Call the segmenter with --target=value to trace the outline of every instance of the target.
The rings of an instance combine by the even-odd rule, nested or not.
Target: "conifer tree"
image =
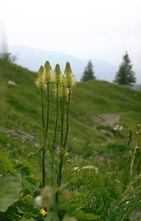
[[[119,68],[119,70],[116,75],[114,82],[119,84],[128,86],[132,86],[133,83],[136,83],[135,73],[133,72],[131,62],[127,53],[126,51],[126,53],[123,57],[123,61]]]
[[[81,81],[87,81],[93,79],[95,79],[93,68],[93,65],[91,61],[89,59],[89,61],[82,76]]]

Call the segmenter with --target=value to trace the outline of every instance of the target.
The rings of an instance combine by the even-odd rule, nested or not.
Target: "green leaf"
[[[27,168],[28,167],[29,168],[31,172],[35,171],[35,169],[29,162],[25,162],[23,165],[24,169],[26,167]]]
[[[116,199],[120,197],[122,193],[119,189],[116,188],[111,186],[109,190],[109,192],[110,192],[112,197]]]
[[[1,159],[0,160],[0,174],[3,174],[5,172],[6,166],[5,162]]]
[[[0,156],[1,156],[8,159],[9,157],[9,153],[7,151],[6,153],[0,150]]]
[[[7,159],[9,158],[7,158],[3,155],[1,155],[2,152],[0,152],[0,159],[2,161],[5,163],[5,167],[7,171],[14,172],[16,171],[13,169],[13,164]]]
[[[19,200],[19,192],[21,189],[21,175],[19,174],[13,174],[9,172],[7,172],[5,176],[1,176],[0,179],[0,211],[5,212],[8,208],[9,206],[13,204],[17,201]]]
[[[46,218],[43,220],[48,221],[52,221],[50,220],[56,221],[60,221],[57,215],[53,212],[48,212]]]
[[[73,214],[76,218],[77,218],[85,220],[90,220],[99,219],[102,217],[98,215],[96,215],[91,213],[87,214],[83,211],[81,210],[78,211]]]
[[[85,196],[86,193],[81,193],[83,192],[80,193],[74,192],[72,193],[71,194],[71,199],[81,198]]]
[[[85,211],[79,210],[73,214],[73,216],[80,219],[84,219],[86,215],[84,212]]]
[[[91,185],[95,187],[99,187],[100,185],[100,181],[99,183],[100,180],[96,178],[91,178],[90,181]]]
[[[85,204],[77,203],[74,203],[70,204],[65,204],[60,206],[60,210],[68,210],[72,209],[81,208],[85,206]]]
[[[102,195],[102,197],[106,199],[106,200],[110,200],[110,192],[106,191],[104,191]]]
[[[23,221],[36,221],[32,218],[28,219],[24,218],[20,220]]]
[[[34,187],[32,183],[25,179],[24,180],[23,178],[22,183],[27,190],[29,190],[30,193],[32,193]]]
[[[101,217],[101,216],[90,213],[88,214],[86,214],[85,220],[89,220],[100,219]]]

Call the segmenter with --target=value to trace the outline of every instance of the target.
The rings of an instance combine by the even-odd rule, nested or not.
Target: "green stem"
[[[136,149],[135,148],[133,155],[131,159],[131,164],[130,175],[131,179],[133,174],[133,169],[134,161],[136,153]]]
[[[64,139],[63,134],[63,130],[64,124],[63,126],[64,122],[64,100],[60,100],[61,104],[61,141],[60,154],[60,158],[59,171],[57,179],[57,183],[59,187],[61,183],[62,173],[63,158],[63,155],[61,150],[63,143],[63,137]]]
[[[114,156],[113,170],[113,181],[115,177],[116,163],[117,153],[118,141],[119,135],[119,131],[117,131],[117,135],[116,146]]]
[[[42,162],[43,160],[42,165],[42,176],[43,184],[43,188],[45,185],[45,148],[43,148],[43,153]]]
[[[57,88],[56,101],[56,121],[55,126],[54,139],[54,144],[55,146],[56,136],[57,129],[58,123],[58,84],[56,84]],[[54,145],[53,148],[54,150]]]
[[[71,92],[69,87],[69,96],[68,101],[67,116],[67,121],[66,132],[64,144],[63,147],[65,151],[65,149],[67,141],[69,126],[69,116],[70,104],[70,100]],[[59,170],[57,182],[58,186],[62,185],[61,184],[62,176],[62,172],[63,158],[64,156],[61,152],[60,150],[60,159]],[[61,122],[62,124],[62,129],[63,127],[64,115],[63,113],[62,118]],[[64,103],[62,107],[63,112],[64,113]],[[63,141],[63,140],[62,136],[61,135],[62,140],[61,138],[61,145]],[[63,130],[62,133],[63,135]]]
[[[64,125],[64,100],[60,100],[61,108],[61,141],[60,154],[60,158],[59,169],[57,177],[57,183],[58,187],[60,187],[62,178],[62,171],[63,161],[64,153],[62,153],[63,137],[64,139],[63,135]],[[59,192],[57,191],[55,199],[56,203],[56,207],[58,203],[58,200]]]
[[[42,151],[42,174],[43,188],[45,184],[45,146]],[[42,122],[43,132],[44,134],[44,129],[45,125],[44,120],[44,110],[43,95],[43,89],[41,86],[41,100],[42,114]]]
[[[128,179],[131,166],[131,162],[130,161],[132,160],[130,160],[127,166],[127,168],[125,172],[125,176],[124,185],[124,192],[126,189]]]
[[[45,145],[47,137],[48,132],[49,118],[49,82],[47,85],[47,114],[46,125],[46,129],[44,138],[44,142],[43,155],[43,160],[42,158],[43,162],[42,174],[43,178],[42,176],[43,182],[43,188],[45,185]]]
[[[54,134],[53,147],[53,152],[55,148],[56,135],[58,124],[58,84],[56,84],[57,88],[56,101],[56,120]],[[51,181],[51,185],[53,185],[53,170],[54,158],[52,161],[52,167],[51,165],[52,170]]]
[[[59,188],[61,184],[62,175],[62,171],[63,159],[64,156],[61,152],[60,157],[60,159],[59,170],[57,182]]]
[[[64,100],[60,100],[61,104],[61,146],[63,145],[64,133],[63,135],[64,125]]]
[[[140,157],[141,157],[140,151],[138,151],[138,175],[140,175],[140,167],[141,161]]]
[[[138,160],[138,176],[140,173],[141,159],[141,152],[139,148],[140,148],[140,142],[139,129],[138,131],[137,144],[138,150],[137,148]]]
[[[44,144],[46,141],[48,132],[49,120],[49,83],[47,83],[47,111],[46,124],[46,128],[45,137]]]
[[[57,178],[57,183],[58,187],[60,187],[62,178],[62,172],[63,158],[64,156],[61,152],[61,148],[60,151],[60,157],[59,170]],[[56,207],[57,208],[59,193],[59,191],[58,190],[55,197],[55,201]]]
[[[42,125],[44,129],[44,124],[45,126],[44,121],[44,109],[43,96],[43,88],[41,86],[41,100],[42,114]]]
[[[67,115],[67,119],[66,132],[64,144],[63,148],[64,146],[64,150],[65,149],[67,141],[68,134],[69,128],[69,118],[70,104],[71,90],[69,87],[69,93],[68,102]]]

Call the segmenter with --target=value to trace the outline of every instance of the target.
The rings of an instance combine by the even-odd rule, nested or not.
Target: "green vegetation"
[[[75,153],[94,156],[95,154],[95,150],[106,151],[108,145],[115,145],[115,138],[113,130],[113,127],[118,124],[123,125],[122,136],[122,142],[126,147],[127,141],[127,135],[131,127],[135,139],[136,136],[136,125],[138,124],[141,117],[140,111],[141,107],[141,92],[123,86],[96,80],[93,80],[81,83],[78,83],[74,89],[71,102],[70,115],[70,129],[67,146],[68,150],[75,150]],[[17,142],[22,145],[24,137],[29,135],[29,141],[31,139],[38,141],[39,137],[39,133],[41,129],[41,125],[40,121],[41,117],[40,95],[40,91],[35,88],[34,81],[36,74],[13,64],[8,64],[2,63],[1,67],[4,76],[3,81],[1,78],[1,110],[0,115],[1,119],[0,130],[1,131],[0,138],[3,145],[11,144],[16,146]],[[54,104],[55,98],[52,98],[50,102],[50,112],[55,115],[56,108]],[[55,122],[54,118],[50,115],[50,123],[51,127],[49,133],[52,134],[54,129]],[[16,87],[6,84],[10,80],[16,83]],[[25,138],[25,145],[28,145],[28,140]],[[99,128],[100,124],[104,128]],[[22,132],[28,133],[23,135]],[[85,150],[87,146],[87,153]]]
[[[141,164],[140,137],[141,131],[140,126],[141,92],[133,90],[130,88],[101,81],[93,80],[77,84],[71,93],[73,79],[71,69],[68,62],[63,76],[61,81],[61,91],[58,87],[60,77],[60,68],[56,64],[55,74],[58,76],[55,81],[56,87],[55,89],[56,97],[53,96],[54,88],[50,88],[52,80],[50,63],[46,62],[44,67],[40,67],[38,75],[8,62],[0,59],[0,71],[1,75],[0,86],[1,109],[0,116],[0,185],[1,189],[0,198],[0,221],[4,220],[13,221],[51,221],[81,221],[85,220],[114,221],[140,221],[141,199]],[[60,96],[64,94],[67,88],[69,98]],[[46,87],[43,82],[47,83],[47,90],[43,93],[42,89]],[[39,88],[35,88],[34,81],[36,84]],[[48,113],[43,115],[43,110]]]

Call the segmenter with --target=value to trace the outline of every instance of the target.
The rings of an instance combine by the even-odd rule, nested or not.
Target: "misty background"
[[[13,0],[0,0],[1,11],[0,16],[0,52],[10,52],[18,58],[16,63],[30,70],[37,72],[41,64],[43,66],[46,60],[49,60],[53,69],[56,63],[59,63],[63,72],[67,60],[70,62],[72,69],[77,81],[79,81],[89,60],[91,60],[94,66],[95,77],[100,80],[113,81],[122,61],[122,58],[126,51],[128,52],[136,79],[136,84],[141,84],[141,11],[141,0],[121,0],[117,1],[107,0],[80,0],[43,0],[39,1],[27,0],[23,1]]]

